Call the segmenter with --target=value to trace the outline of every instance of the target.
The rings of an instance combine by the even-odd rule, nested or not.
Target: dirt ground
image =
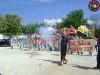
[[[96,66],[96,56],[97,52],[95,50],[93,53],[92,58],[91,55],[90,57],[88,52],[84,52],[83,55],[77,55],[77,53],[75,53],[72,55],[68,55],[68,63],[62,66],[58,65],[58,64],[60,61],[60,52],[50,51],[37,51],[25,49],[21,50],[18,48],[10,49],[12,48],[6,47],[0,47],[0,71],[1,75],[100,75],[100,70],[93,69],[94,66]]]

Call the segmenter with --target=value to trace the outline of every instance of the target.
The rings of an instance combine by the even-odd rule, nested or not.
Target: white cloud
[[[58,12],[53,12],[56,14],[61,14]]]
[[[90,20],[86,21],[89,22],[87,23],[91,25],[94,24],[94,22]]]
[[[60,19],[55,19],[47,20],[49,19],[44,19],[44,23],[47,25],[48,25],[52,26],[58,24],[56,23],[61,23],[63,21]]]
[[[47,25],[48,25],[52,26],[58,24],[56,23],[61,23],[62,21],[62,19],[55,19],[47,20],[49,19],[44,19],[44,23]],[[89,23],[87,24],[93,25],[94,23],[94,22],[90,20],[86,21]],[[100,21],[97,23],[100,24]]]
[[[88,24],[93,25],[95,23],[93,21],[89,20],[88,21],[87,20]],[[100,24],[100,20],[99,20],[97,24]]]

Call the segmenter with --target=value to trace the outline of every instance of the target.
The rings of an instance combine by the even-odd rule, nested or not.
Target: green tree
[[[3,34],[8,35],[10,39],[11,38],[12,38],[13,35],[16,35],[21,34],[22,30],[21,29],[22,25],[21,24],[22,19],[17,15],[13,14],[6,14],[5,17],[5,22],[4,27],[5,25],[3,32]]]
[[[30,23],[31,24],[23,25],[22,28],[22,32],[24,33],[28,33],[29,34],[30,33],[31,34],[35,32],[36,30],[36,29],[35,25]]]
[[[78,10],[72,11],[68,14],[67,14],[66,18],[63,18],[61,23],[56,26],[61,27],[70,27],[70,25],[71,25],[76,28],[78,28],[80,25],[85,24],[87,25],[87,19],[84,19],[84,11],[80,9]]]
[[[4,28],[3,28],[5,21],[3,16],[1,14],[0,17],[0,33],[2,33],[2,32]]]
[[[38,32],[40,27],[42,27],[46,25],[43,23],[39,23],[41,24],[37,23],[35,24],[36,30],[36,32]]]
[[[46,25],[43,23],[37,24],[39,23],[31,24],[32,23],[24,25],[22,27],[22,32],[25,33],[31,34],[35,32],[38,32],[38,29],[41,27]]]

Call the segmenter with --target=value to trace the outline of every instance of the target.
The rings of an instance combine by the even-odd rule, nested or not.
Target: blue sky
[[[88,8],[88,4],[90,0],[0,0],[0,12],[3,16],[4,15],[8,13],[12,14],[16,14],[20,16],[23,20],[23,22],[21,23],[26,24],[40,22],[44,22],[44,19],[52,20],[52,19],[56,20],[57,19],[61,19],[67,16],[65,15],[68,14],[70,11],[78,9],[83,9],[85,13],[84,17],[87,18],[91,17],[89,16],[95,13],[100,13],[100,10],[96,12],[91,12]]]

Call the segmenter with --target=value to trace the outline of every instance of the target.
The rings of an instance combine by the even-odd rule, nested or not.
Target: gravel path
[[[93,57],[87,55],[90,53],[86,52],[82,55],[78,55],[75,53],[72,55],[68,55],[68,64],[62,65],[64,66],[59,66],[58,63],[60,59],[60,52],[48,51],[38,51],[30,50],[30,51],[28,50],[22,51],[18,48],[11,49],[8,47],[0,47],[0,73],[3,75],[100,75],[100,70],[96,70],[92,68],[95,66],[96,66],[96,54],[95,50],[93,53]]]

